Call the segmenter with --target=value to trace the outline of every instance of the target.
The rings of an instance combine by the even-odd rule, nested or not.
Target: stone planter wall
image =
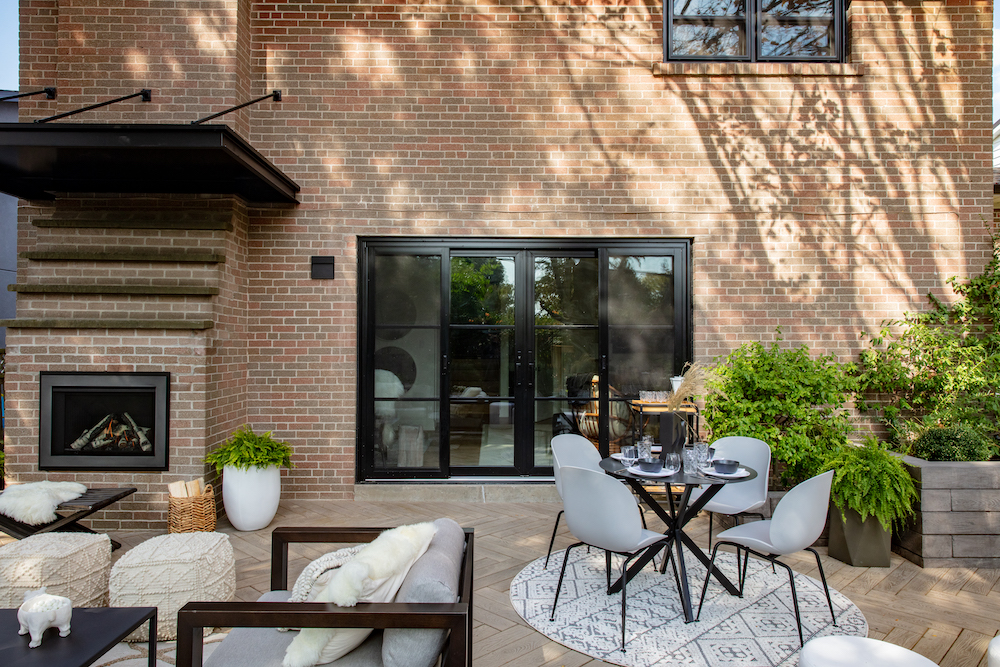
[[[917,484],[920,497],[916,514],[906,529],[893,538],[893,550],[921,567],[949,567],[1000,568],[1000,461],[974,462],[932,462],[908,456],[903,459]]]

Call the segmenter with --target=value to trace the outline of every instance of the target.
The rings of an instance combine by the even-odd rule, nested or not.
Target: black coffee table
[[[66,637],[59,637],[57,629],[51,628],[45,632],[41,645],[33,649],[28,648],[29,635],[18,635],[17,609],[0,609],[0,664],[4,667],[88,667],[145,622],[149,621],[149,667],[155,667],[156,655],[157,611],[156,607],[116,608],[73,608],[70,634]]]

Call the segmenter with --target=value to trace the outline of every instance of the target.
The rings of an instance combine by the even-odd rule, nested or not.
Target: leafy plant
[[[954,424],[949,426],[929,428],[914,441],[912,449],[914,456],[930,461],[980,461],[989,460],[995,454],[995,448],[989,439],[972,427],[965,424]]]
[[[293,467],[291,460],[292,449],[288,443],[275,440],[269,431],[261,435],[254,433],[251,427],[245,425],[236,431],[218,448],[208,453],[204,459],[206,464],[214,465],[220,474],[224,466],[232,466],[239,469],[264,468],[274,465],[281,467]]]
[[[858,407],[863,410],[875,410],[897,443],[903,443],[931,426],[966,423],[984,432],[996,434],[1000,409],[1000,331],[997,327],[1000,311],[1000,231],[989,229],[993,245],[993,257],[981,274],[964,282],[953,276],[947,281],[959,299],[951,306],[928,294],[930,310],[919,313],[906,313],[902,319],[885,322],[880,332],[871,338],[869,347],[862,351]]]
[[[747,343],[730,353],[714,370],[714,378],[709,382],[710,394],[706,397],[705,417],[715,438],[731,435],[756,437],[771,444],[773,458],[786,464],[783,481],[794,482],[810,477],[818,471],[833,450],[846,443],[852,428],[849,416],[843,407],[855,386],[854,365],[837,363],[831,356],[812,357],[805,345],[794,349],[780,348],[780,337],[768,349],[759,343]]]
[[[875,517],[886,530],[890,530],[894,524],[899,525],[913,513],[913,502],[918,498],[913,480],[900,457],[887,450],[877,439],[868,436],[862,445],[845,444],[839,447],[823,466],[822,470],[835,470],[831,491],[831,498],[834,504],[843,514],[846,509],[853,509],[864,520],[871,516]]]

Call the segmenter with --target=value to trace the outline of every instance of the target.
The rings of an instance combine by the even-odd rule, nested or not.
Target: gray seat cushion
[[[464,530],[452,519],[437,519],[437,531],[427,550],[412,566],[396,595],[395,602],[455,602],[464,550]],[[435,664],[446,638],[444,630],[401,628],[373,632],[365,642],[340,659],[328,664],[332,667],[430,667]],[[280,632],[272,628],[234,628],[205,660],[205,667],[280,667],[287,649],[297,632]],[[259,602],[285,602],[291,597],[289,591],[271,591],[258,598]]]
[[[453,520],[445,518],[434,521],[437,531],[427,550],[413,565],[400,587],[395,598],[396,602],[452,603],[456,601],[465,541],[463,529]],[[435,663],[446,638],[446,631],[430,629],[393,628],[385,630],[382,648],[382,659],[385,667],[429,667]]]
[[[294,631],[280,632],[272,628],[234,628],[205,661],[205,667],[281,667],[288,646],[298,633]],[[382,647],[382,633],[376,630],[362,644],[340,659],[328,664],[332,667],[382,667],[381,651]]]
[[[296,635],[296,631],[280,632],[273,628],[233,628],[226,637],[204,661],[205,667],[281,667],[287,648]],[[382,632],[376,631],[363,643],[348,654],[328,665],[335,667],[382,667],[381,649],[382,645]],[[288,602],[290,591],[272,591],[261,595],[257,602]]]

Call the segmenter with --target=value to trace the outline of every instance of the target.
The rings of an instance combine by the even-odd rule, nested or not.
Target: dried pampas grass
[[[692,399],[705,393],[707,384],[711,376],[711,370],[700,363],[696,362],[687,364],[682,375],[684,379],[676,391],[671,393],[665,404],[669,410],[675,410],[681,407],[688,399]]]

